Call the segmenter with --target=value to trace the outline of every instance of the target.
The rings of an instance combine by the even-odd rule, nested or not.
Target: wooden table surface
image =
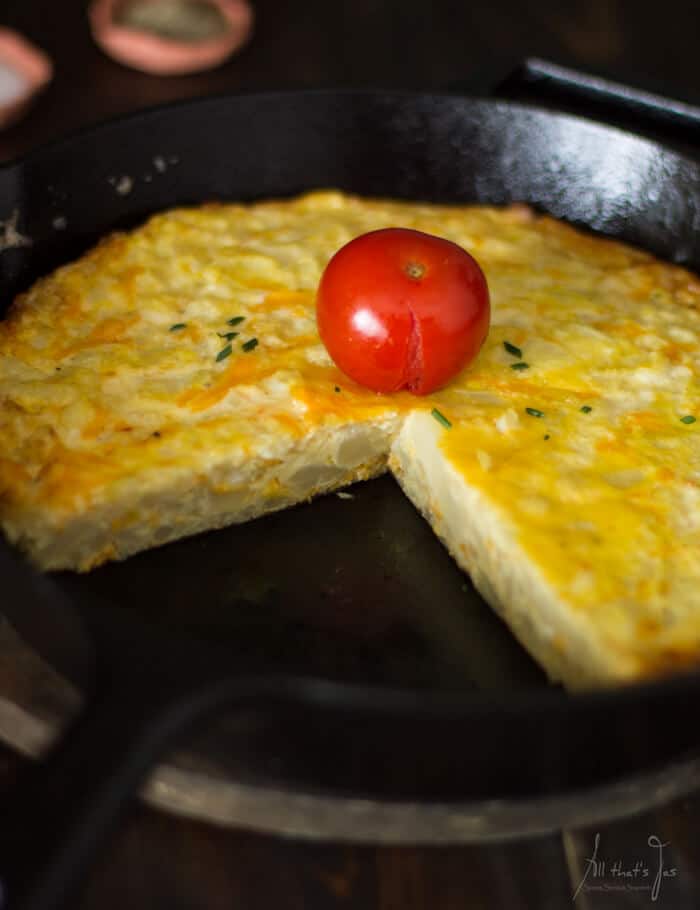
[[[223,66],[207,74],[173,78],[150,77],[122,67],[103,56],[90,40],[83,0],[3,0],[0,24],[17,28],[52,55],[56,69],[54,82],[24,121],[0,136],[0,163],[63,134],[114,115],[168,101],[226,91],[330,85],[434,88],[462,79],[478,84],[519,57],[535,55],[611,72],[692,100],[700,100],[700,71],[697,65],[697,6],[693,3],[640,4],[637,0],[530,0],[476,0],[470,3],[453,0],[356,0],[352,2],[255,0],[256,28],[249,46]],[[386,848],[309,843],[188,822],[133,805],[93,870],[86,870],[87,883],[80,906],[88,910],[119,908],[311,908],[354,908],[392,910],[456,907],[555,910],[573,905],[562,840],[556,837],[495,847]],[[695,894],[700,857],[695,835],[700,817],[700,798],[684,799],[639,821],[611,826],[609,835],[627,857],[652,831],[676,846],[682,891],[660,893],[658,907],[681,908],[679,893]],[[0,750],[0,785],[8,788],[23,762],[8,750]],[[618,895],[589,894],[580,906],[595,910],[625,906]]]

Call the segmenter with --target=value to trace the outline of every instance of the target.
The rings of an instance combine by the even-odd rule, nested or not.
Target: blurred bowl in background
[[[210,69],[222,63],[248,40],[253,26],[253,12],[247,0],[94,0],[88,11],[93,38],[103,51],[124,65],[155,75],[178,75]]]
[[[0,129],[7,127],[22,116],[40,91],[50,82],[53,72],[52,64],[48,56],[16,32],[5,28],[0,28]]]

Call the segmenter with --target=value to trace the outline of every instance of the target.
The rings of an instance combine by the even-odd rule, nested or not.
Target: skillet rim
[[[654,149],[659,149],[696,170],[700,180],[700,160],[656,139],[594,118],[553,108],[543,104],[482,94],[469,94],[460,89],[435,91],[385,87],[365,88],[322,86],[312,88],[221,91],[198,97],[172,100],[98,119],[88,124],[72,129],[57,138],[46,140],[25,152],[0,162],[0,173],[25,166],[42,155],[109,128],[151,117],[158,114],[244,98],[281,98],[311,96],[363,97],[368,98],[390,97],[407,100],[428,99],[441,100],[460,99],[467,102],[494,107],[514,108],[546,116],[548,119],[581,122],[624,137],[632,137]]]

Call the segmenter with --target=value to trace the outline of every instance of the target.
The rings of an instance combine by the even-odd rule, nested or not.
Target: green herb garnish
[[[444,427],[448,429],[452,427],[452,423],[436,408],[432,408],[431,415],[436,420]]]
[[[544,413],[536,408],[526,407],[525,410],[529,415],[538,418],[542,418],[544,415]]]
[[[592,410],[591,406],[585,405],[580,408],[580,412],[586,413],[590,413]]]
[[[241,345],[243,352],[249,352],[253,350],[258,344],[258,338],[252,338]]]
[[[549,434],[545,434],[547,435],[544,435],[543,439],[546,441],[550,439],[550,435]]]
[[[178,331],[183,329],[186,328],[187,323],[177,323],[170,326],[169,331],[173,332],[174,331]]]
[[[682,417],[681,416],[680,421],[685,424],[691,424],[695,422],[696,422],[696,418],[692,415],[686,415]]]
[[[503,341],[503,345],[506,351],[510,354],[522,360],[522,353],[521,349],[507,341]]]
[[[216,362],[220,362],[230,356],[232,352],[232,347],[230,343],[229,343],[218,353],[216,358]]]
[[[239,325],[246,318],[243,316],[237,316],[227,320],[227,324],[233,326]]]
[[[217,335],[229,342],[240,334],[237,332],[224,332],[226,333],[217,332]]]
[[[521,361],[511,364],[511,369],[518,371],[522,371],[529,368],[529,364]]]

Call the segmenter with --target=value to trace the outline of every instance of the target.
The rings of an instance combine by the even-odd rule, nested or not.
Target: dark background
[[[439,88],[458,79],[480,83],[524,55],[535,55],[610,72],[637,83],[645,83],[675,95],[700,101],[700,72],[697,65],[700,10],[695,2],[646,2],[639,0],[532,0],[528,3],[517,0],[350,0],[254,0],[256,23],[251,43],[225,65],[212,72],[183,77],[151,77],[127,69],[107,59],[91,42],[83,0],[4,0],[0,6],[0,24],[19,29],[52,56],[57,69],[53,83],[28,119],[0,137],[0,159],[7,159],[83,125],[124,112],[172,100],[228,91],[319,86],[359,86],[422,89]]]
[[[8,160],[54,138],[114,115],[169,101],[229,91],[324,86],[356,86],[434,89],[461,80],[483,90],[524,56],[535,55],[597,71],[692,101],[700,101],[698,50],[700,12],[696,3],[646,3],[627,0],[534,0],[528,4],[513,0],[468,3],[464,0],[358,0],[354,2],[255,0],[255,31],[248,46],[216,71],[187,77],[149,77],[109,61],[91,42],[83,0],[2,0],[0,23],[20,30],[54,58],[55,79],[24,121],[0,135],[0,161]],[[385,910],[455,907],[554,910],[573,905],[561,838],[498,847],[382,848],[310,844],[179,820],[134,805],[89,877],[83,908],[312,908],[381,908]],[[700,816],[700,799],[681,801],[639,822],[615,827],[612,835],[642,845],[651,831],[672,842],[684,859],[685,880],[700,868],[696,837]],[[9,787],[21,761],[8,751],[0,753],[0,782]],[[592,894],[585,908],[599,910],[616,905]],[[674,898],[661,893],[658,906],[675,908]]]

